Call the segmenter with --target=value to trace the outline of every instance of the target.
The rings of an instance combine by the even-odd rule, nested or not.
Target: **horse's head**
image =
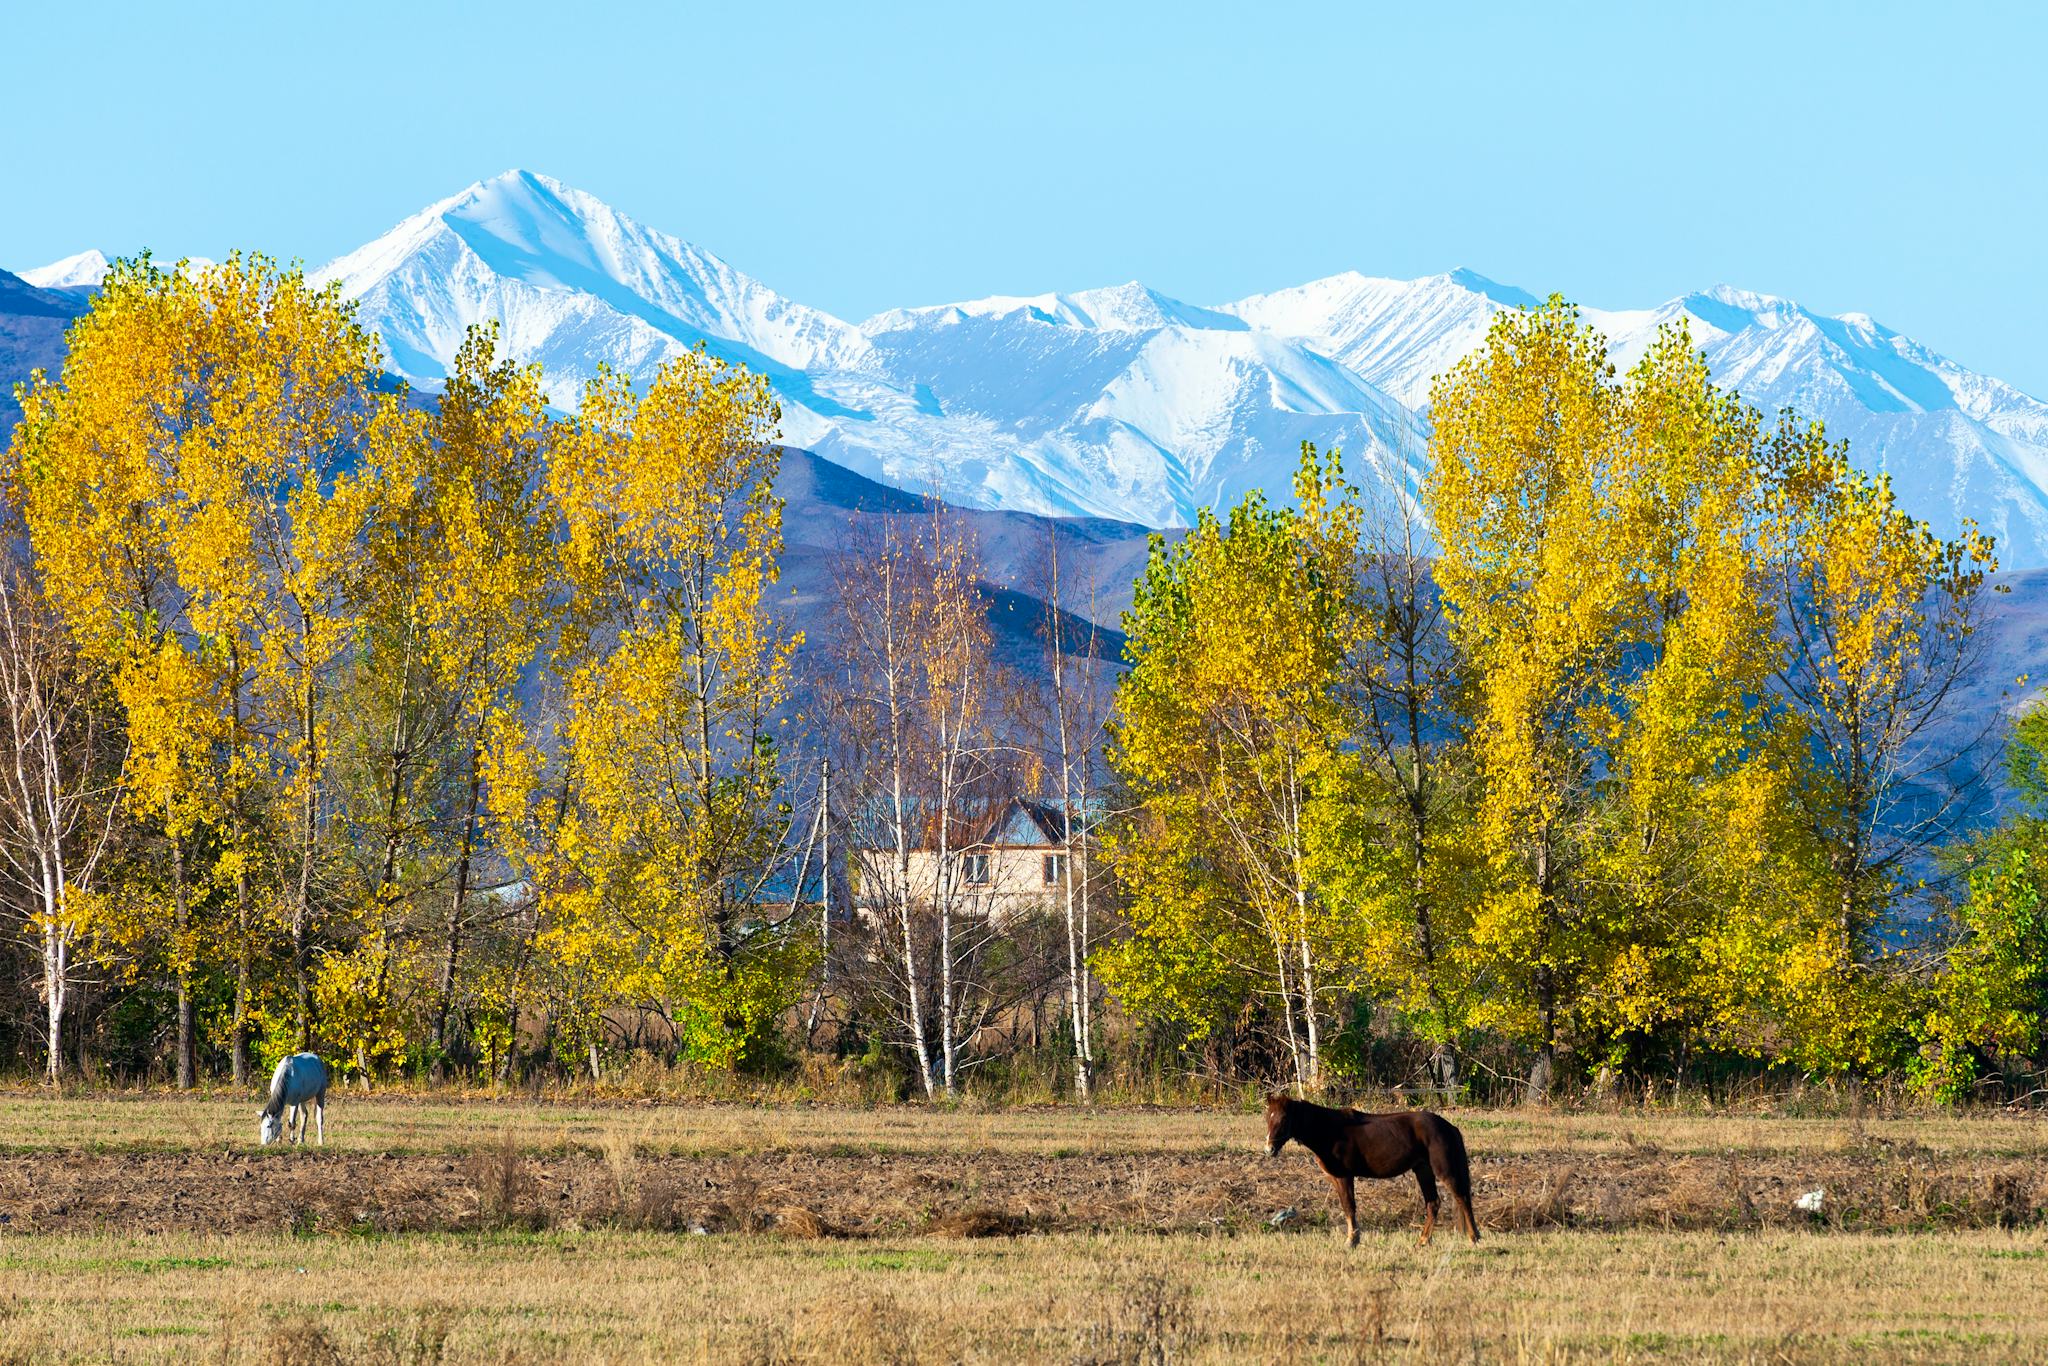
[[[261,1117],[259,1124],[259,1146],[266,1146],[278,1140],[282,1133],[282,1120],[278,1114],[265,1113]]]
[[[1265,1106],[1265,1114],[1267,1126],[1267,1151],[1269,1157],[1277,1157],[1285,1143],[1294,1136],[1291,1127],[1290,1098],[1280,1092],[1267,1095]]]

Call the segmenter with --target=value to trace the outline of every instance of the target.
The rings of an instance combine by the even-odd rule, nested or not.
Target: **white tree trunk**
[[[62,1063],[62,1023],[68,992],[68,967],[69,945],[66,937],[55,925],[46,926],[44,935],[45,985],[48,1039],[47,1060],[47,1079],[53,1087],[60,1079]]]
[[[901,694],[901,661],[895,616],[894,577],[891,573],[884,589],[885,654],[884,669],[890,731],[891,792],[895,863],[891,900],[900,925],[905,1006],[911,1045],[916,1057],[920,1081],[927,1099],[936,1094],[918,976],[914,926],[915,905],[910,878],[910,815],[907,809],[904,699]]]
[[[0,776],[0,877],[8,877],[25,891],[41,958],[40,990],[47,1014],[46,1076],[54,1084],[62,1073],[64,1015],[69,995],[71,955],[77,932],[71,916],[73,891],[84,889],[109,842],[121,799],[117,787],[94,793],[94,718],[60,625],[31,599],[25,578],[0,576],[0,723],[4,723],[6,769]],[[91,812],[94,801],[105,801],[104,812]]]

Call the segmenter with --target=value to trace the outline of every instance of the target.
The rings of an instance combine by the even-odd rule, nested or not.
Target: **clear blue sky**
[[[854,319],[886,306],[1140,280],[1192,302],[1214,302],[1347,269],[1406,277],[1460,266],[1601,307],[1643,306],[1721,281],[1794,297],[1825,312],[1864,310],[1960,360],[2048,397],[2048,96],[2042,92],[2048,6],[1975,4],[1309,5],[727,5],[382,3],[117,6],[0,0],[0,265],[22,268],[85,248],[215,256],[239,244],[319,263],[474,180],[516,165],[553,175],[716,252],[786,294]]]

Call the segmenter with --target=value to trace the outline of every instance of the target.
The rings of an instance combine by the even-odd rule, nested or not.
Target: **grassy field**
[[[1218,1112],[932,1111],[335,1098],[325,1151],[252,1150],[254,1104],[246,1095],[51,1097],[0,1093],[0,1360],[430,1361],[1207,1361],[2048,1360],[2048,1143],[2038,1122],[2018,1117],[1817,1119],[1751,1114],[1463,1112],[1485,1240],[1475,1249],[1444,1236],[1419,1249],[1412,1182],[1361,1188],[1362,1247],[1345,1251],[1327,1187],[1303,1152],[1266,1161],[1256,1115]],[[1810,1187],[1829,1192],[1818,1218],[1791,1203]]]

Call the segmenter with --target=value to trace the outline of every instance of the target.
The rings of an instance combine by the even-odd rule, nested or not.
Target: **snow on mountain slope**
[[[43,289],[96,287],[108,271],[110,264],[105,256],[97,249],[91,249],[46,265],[21,271],[18,277],[31,285]]]
[[[783,438],[896,484],[982,505],[1177,524],[1254,486],[1285,498],[1301,439],[1343,444],[1409,490],[1417,471],[1391,451],[1420,452],[1413,416],[1349,372],[1287,339],[1255,334],[1238,318],[1181,303],[1138,285],[902,312],[857,327],[784,298],[705,251],[642,226],[581,191],[517,170],[471,186],[313,274],[315,284],[336,281],[382,338],[394,370],[426,386],[443,377],[469,324],[497,318],[511,354],[544,363],[552,402],[570,409],[600,361],[645,379],[662,360],[698,343],[767,373],[783,401]]]
[[[1139,284],[892,310],[855,325],[789,300],[699,248],[644,226],[560,182],[517,170],[467,188],[314,275],[338,281],[385,341],[394,368],[423,385],[438,382],[470,322],[499,318],[512,353],[546,364],[552,401],[569,408],[600,360],[644,378],[662,359],[699,343],[766,372],[784,402],[783,437],[877,479],[982,506],[1178,524],[1255,486],[1284,501],[1301,439],[1345,447],[1354,476],[1412,492],[1420,479],[1430,381],[1476,347],[1499,312],[1536,303],[1533,295],[1464,270],[1404,282],[1349,273],[1215,307],[1192,306]],[[1966,369],[1859,314],[1827,319],[1784,300],[1720,288],[1635,311],[1585,310],[1626,366],[1665,322],[1685,320],[1719,378],[1768,411],[1790,403],[1849,440],[1860,464],[1889,472],[1905,504],[1947,533],[1968,517],[1998,533],[2007,566],[2048,565],[2048,405]]]
[[[863,322],[862,330],[872,335],[964,321],[971,318],[1004,318],[1022,315],[1039,322],[1105,331],[1142,331],[1173,325],[1222,330],[1248,330],[1249,324],[1222,311],[1200,308],[1168,297],[1136,282],[1066,294],[1052,293],[1029,296],[996,296],[964,303],[887,311]]]
[[[1351,272],[1219,306],[1218,312],[1240,318],[1253,327],[1307,343],[1374,383],[1412,409],[1426,409],[1432,379],[1482,343],[1495,313],[1540,302],[1532,296],[1465,270],[1413,280],[1374,278]]]
[[[1998,537],[2002,563],[2017,567],[2048,565],[2048,406],[2003,382],[1976,374],[1860,313],[1826,318],[1781,298],[1721,286],[1640,311],[1583,310],[1588,322],[1607,336],[1616,365],[1626,368],[1640,358],[1662,325],[1683,322],[1718,380],[1770,415],[1789,405],[1850,443],[1852,456],[1862,468],[1889,474],[1904,505],[1950,534],[1968,517]],[[1221,306],[1218,310],[1321,350],[1414,408],[1427,405],[1430,378],[1482,343],[1495,314],[1535,302],[1532,296],[1465,271],[1413,281],[1378,280],[1350,273]]]
[[[766,373],[802,405],[809,396],[805,372],[860,368],[870,348],[859,330],[823,312],[789,301],[705,251],[640,225],[587,194],[542,176],[515,170],[477,184],[407,219],[384,236],[312,273],[315,285],[338,280],[344,296],[361,301],[363,317],[382,335],[395,369],[416,382],[432,384],[444,375],[469,324],[496,318],[513,354],[545,363],[553,401],[571,408],[600,361],[640,375],[701,341]]]
[[[2003,382],[1976,374],[1862,314],[1823,316],[1782,298],[1720,286],[1635,314],[1588,314],[1607,333],[1617,365],[1633,364],[1662,325],[1682,320],[1718,380],[1770,415],[1787,406],[1824,423],[1831,437],[1849,440],[1852,458],[1863,468],[1889,475],[1902,503],[1948,534],[1969,518],[1997,536],[2001,561],[2009,567],[2048,566],[2048,406]]]
[[[930,403],[915,421],[885,421],[864,429],[847,424],[817,450],[900,483],[920,468],[950,476],[938,482],[990,506],[1115,517],[1155,525],[1188,524],[1200,508],[1228,505],[1254,486],[1285,503],[1302,440],[1345,448],[1354,477],[1412,493],[1419,485],[1423,435],[1412,414],[1343,368],[1287,340],[1251,332],[1186,326],[1083,325],[1061,321],[1057,311],[1033,307],[981,314],[929,311],[918,325],[891,325],[873,337],[886,372]]]

